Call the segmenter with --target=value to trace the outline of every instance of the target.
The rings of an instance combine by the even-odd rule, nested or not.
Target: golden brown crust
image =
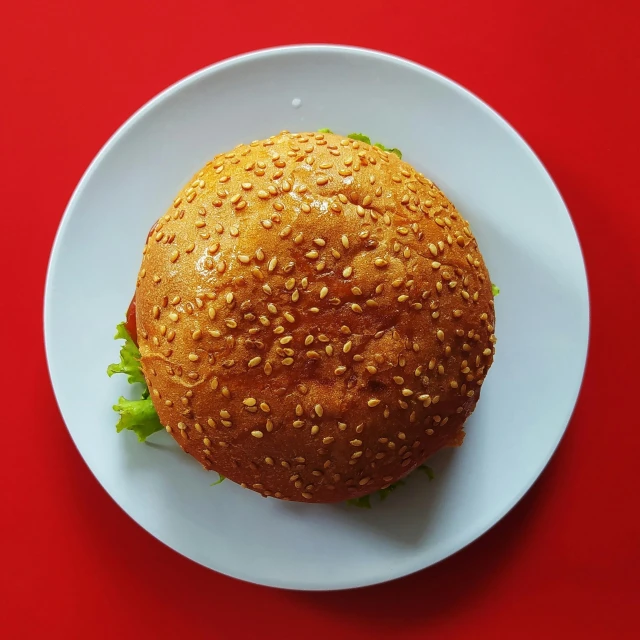
[[[148,239],[137,283],[137,322],[142,364],[160,419],[183,448],[206,467],[265,495],[297,501],[333,502],[370,493],[404,476],[440,448],[461,443],[464,422],[474,408],[494,354],[494,310],[490,279],[468,224],[435,185],[397,157],[372,146],[332,134],[283,134],[214,157],[180,194]]]

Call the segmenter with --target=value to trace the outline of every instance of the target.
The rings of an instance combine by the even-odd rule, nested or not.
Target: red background
[[[340,638],[581,637],[590,632],[617,638],[631,637],[640,600],[639,421],[629,405],[636,400],[637,365],[627,345],[637,338],[637,295],[640,290],[638,179],[640,53],[637,3],[631,1],[433,2],[423,0],[348,2],[337,0],[245,3],[237,10],[232,2],[112,0],[107,3],[22,0],[3,7],[0,49],[0,107],[3,263],[8,272],[2,301],[11,303],[2,315],[5,407],[0,490],[5,523],[0,532],[0,634],[13,639],[63,632],[69,638],[257,637],[270,630],[283,636]],[[475,544],[435,567],[394,583],[346,593],[292,593],[240,583],[197,566],[157,542],[120,511],[92,476],[75,449],[59,416],[47,375],[41,330],[41,301],[49,251],[64,207],[87,165],[114,130],[153,95],[185,75],[228,56],[270,45],[326,41],[377,48],[418,61],[464,84],[504,115],[535,149],[558,184],[575,221],[587,261],[592,299],[591,349],[582,393],[567,435],[541,479],[511,514]]]

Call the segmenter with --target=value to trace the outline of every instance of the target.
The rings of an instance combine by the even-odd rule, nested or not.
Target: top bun
[[[218,155],[196,174],[152,231],[146,244],[136,290],[138,337],[142,366],[159,418],[183,449],[206,467],[266,496],[306,502],[333,502],[365,495],[399,480],[439,449],[462,443],[464,422],[474,408],[494,355],[494,306],[490,278],[469,225],[436,185],[394,154],[356,140],[329,133],[284,133]]]

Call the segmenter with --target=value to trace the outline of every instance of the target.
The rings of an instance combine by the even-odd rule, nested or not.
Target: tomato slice
[[[137,333],[136,310],[136,298],[134,294],[126,314],[126,318],[125,325],[128,332],[132,339],[136,345],[138,344]]]
[[[137,332],[136,309],[136,298],[135,293],[127,310],[126,317],[125,326],[136,346],[138,345]],[[147,240],[154,231],[157,223],[157,220],[148,232]]]

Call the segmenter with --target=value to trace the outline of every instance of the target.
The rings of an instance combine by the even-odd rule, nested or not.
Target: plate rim
[[[101,487],[119,508],[138,525],[162,544],[187,559],[208,569],[235,579],[279,589],[309,591],[332,591],[364,587],[391,581],[407,576],[439,563],[462,550],[480,538],[502,520],[520,501],[536,482],[551,460],[566,432],[575,411],[584,380],[591,341],[591,300],[588,274],[581,242],[572,216],[560,191],[545,165],[518,131],[497,111],[471,91],[452,79],[426,66],[402,57],[373,49],[339,44],[297,44],[259,49],[229,57],[195,71],[178,80],[156,94],[124,121],[103,145],[87,167],[73,191],[60,220],[51,248],[46,274],[43,301],[43,332],[47,370],[56,403],[66,429],[81,458]],[[327,52],[353,54],[402,65],[427,76],[462,95],[488,114],[536,161],[558,197],[570,222],[578,248],[582,271],[586,308],[586,334],[582,357],[580,378],[572,397],[571,409],[556,440],[536,471],[512,501],[488,524],[484,523],[466,536],[466,541],[460,546],[456,543],[453,548],[442,551],[436,559],[425,564],[421,563],[410,571],[389,572],[364,581],[355,579],[332,586],[314,586],[306,582],[288,579],[280,584],[252,578],[240,571],[235,574],[208,565],[163,541],[156,533],[140,523],[108,490],[85,459],[76,442],[64,416],[58,397],[58,386],[54,380],[51,361],[52,339],[52,311],[53,283],[63,235],[70,222],[76,203],[89,181],[113,146],[139,121],[163,101],[209,75],[257,59],[304,53],[316,53],[321,55]]]

